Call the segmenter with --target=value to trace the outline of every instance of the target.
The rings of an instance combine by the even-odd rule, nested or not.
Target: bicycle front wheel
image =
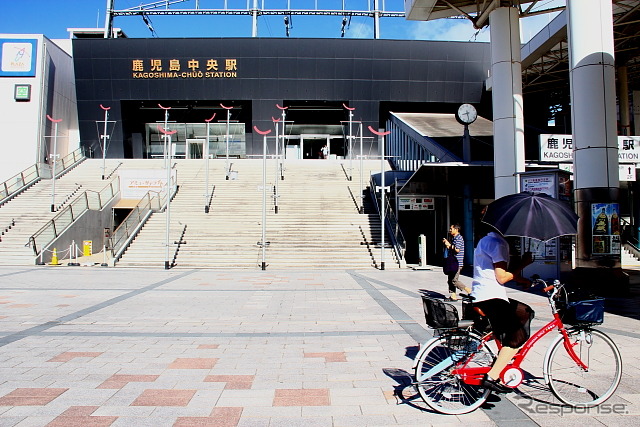
[[[470,412],[481,406],[486,400],[491,391],[482,387],[465,384],[459,376],[451,374],[452,370],[461,366],[470,367],[491,366],[495,358],[494,354],[482,342],[478,336],[462,334],[455,335],[443,336],[432,339],[424,350],[419,353],[419,359],[415,369],[415,377],[417,390],[424,401],[431,409],[444,414],[458,415]],[[439,364],[438,372],[431,374]]]
[[[587,366],[586,370],[582,369],[571,357],[564,347],[564,341],[561,335],[553,344],[545,361],[545,379],[554,395],[562,402],[571,406],[589,407],[596,406],[604,402],[614,393],[620,382],[622,370],[622,362],[620,353],[614,342],[605,334],[597,330],[576,328],[567,330],[571,346],[580,360]]]

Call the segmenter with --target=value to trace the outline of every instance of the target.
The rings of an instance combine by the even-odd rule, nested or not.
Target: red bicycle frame
[[[543,337],[555,329],[562,333],[565,350],[581,369],[587,370],[587,365],[578,357],[573,348],[574,344],[571,343],[566,329],[560,318],[559,313],[554,313],[554,319],[548,323],[527,340],[514,357],[511,363],[507,365],[503,371],[515,368],[520,370],[520,365],[533,346]],[[467,366],[473,361],[473,357],[461,362],[451,373],[460,376],[465,384],[480,386],[484,376],[491,368],[490,366],[476,367]],[[479,350],[491,340],[495,340],[499,351],[502,347],[501,343],[495,338],[492,333],[488,333],[483,337],[478,349]]]

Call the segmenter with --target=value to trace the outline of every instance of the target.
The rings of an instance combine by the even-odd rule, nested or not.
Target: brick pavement
[[[621,348],[624,365],[622,384],[609,402],[624,410],[617,413],[609,406],[580,413],[561,413],[551,393],[539,383],[547,340],[539,342],[523,366],[533,378],[508,397],[492,398],[485,408],[460,417],[430,413],[408,383],[407,373],[420,343],[431,335],[425,327],[419,293],[423,289],[446,293],[446,280],[440,271],[385,270],[341,271],[252,271],[105,269],[97,267],[4,267],[0,273],[0,426],[289,426],[335,426],[514,425],[637,425],[640,421],[640,387],[637,383],[640,349],[638,296],[610,301],[618,315],[608,313],[603,328]],[[551,317],[544,297],[511,289],[512,296],[533,306],[537,313],[531,329],[542,326]]]

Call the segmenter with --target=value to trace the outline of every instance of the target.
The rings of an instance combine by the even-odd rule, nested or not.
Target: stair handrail
[[[0,184],[0,205],[5,203],[27,188],[39,181],[41,178],[40,172],[42,167],[37,164],[34,164]]]
[[[35,257],[39,257],[42,251],[46,250],[51,243],[67,229],[83,214],[89,210],[100,210],[120,192],[120,178],[118,176],[113,179],[100,191],[86,190],[75,199],[31,236],[25,246],[31,246],[34,252]]]
[[[47,164],[41,163],[34,164],[0,184],[0,206],[7,202],[36,183],[45,178],[51,178],[51,172]],[[65,173],[77,163],[85,158],[82,148],[78,148],[61,159],[56,161],[63,165],[56,177]]]
[[[385,228],[394,231],[389,233],[388,233],[399,263],[402,264],[406,250],[406,241],[398,222],[395,213],[392,208],[387,195],[384,193],[386,199],[385,214],[385,224],[382,224],[381,232],[384,232]],[[369,187],[371,198],[375,206],[376,211],[380,216],[380,207],[375,190],[376,184],[372,174]]]
[[[111,234],[109,241],[109,246],[114,264],[120,259],[126,249],[153,212],[157,212],[164,211],[166,204],[167,191],[159,191],[149,190],[121,223]],[[171,196],[173,199],[178,188],[176,184],[177,178],[171,177],[172,182],[170,186],[173,190]]]
[[[388,225],[393,231],[392,235],[394,243],[394,247],[399,258],[399,260],[404,260],[406,249],[406,241],[401,229],[394,210],[387,194],[385,194],[386,201],[385,206],[385,218],[387,219]]]
[[[634,234],[635,231],[632,224],[624,218],[620,217],[622,233],[621,235],[622,239],[622,243],[627,245],[636,255],[640,256],[640,243],[638,239],[637,235]]]
[[[62,166],[59,171],[56,175],[56,179],[57,178],[65,173],[76,165],[87,158],[84,153],[84,148],[80,147],[59,160],[56,161]],[[58,168],[55,169],[58,170]]]

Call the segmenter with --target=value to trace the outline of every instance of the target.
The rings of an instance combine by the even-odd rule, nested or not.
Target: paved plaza
[[[542,359],[553,334],[539,342],[523,365],[530,378],[513,394],[491,398],[483,408],[462,416],[440,415],[427,410],[407,378],[419,345],[432,335],[425,325],[419,291],[446,293],[446,278],[441,271],[385,270],[338,271],[334,270],[285,271],[164,270],[61,266],[57,267],[3,267],[0,273],[0,426],[421,426],[432,425],[517,426],[640,425],[640,290],[634,286],[630,297],[610,299],[603,329],[619,345],[624,363],[622,383],[613,398],[600,407],[576,412],[560,406],[542,381]],[[509,295],[529,304],[536,310],[533,331],[552,318],[544,296],[512,289]]]

